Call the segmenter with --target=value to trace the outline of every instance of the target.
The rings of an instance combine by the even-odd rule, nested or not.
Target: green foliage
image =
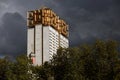
[[[39,66],[32,66],[31,61],[26,57],[28,56],[24,55],[18,56],[14,62],[11,61],[6,58],[0,59],[0,80],[120,80],[120,60],[118,56],[119,55],[118,48],[118,43],[114,41],[103,41],[97,40],[95,44],[91,45],[83,45],[79,47],[71,48],[66,48],[68,49],[62,48],[58,49],[57,54],[54,54],[52,59],[48,62],[45,62],[43,65]]]
[[[28,58],[24,55],[19,56],[17,57],[15,62],[9,61],[8,59],[4,58],[5,59],[0,59],[0,80],[30,80],[30,75],[28,73],[29,70],[28,65]]]
[[[40,66],[35,66],[31,69],[33,73],[33,74],[37,75],[34,77],[38,78],[35,80],[47,80],[51,77],[53,76],[52,67],[50,63],[46,62],[45,61],[44,65]]]
[[[12,69],[13,69],[14,76],[16,76],[16,79],[19,80],[28,80],[30,76],[28,73],[29,69],[28,64],[28,60],[26,56],[24,55],[22,55],[16,58],[16,62],[14,64]]]
[[[120,78],[120,74],[119,72],[120,68],[120,64],[118,56],[118,46],[117,42],[113,41],[103,41],[97,40],[95,44],[93,45],[84,45],[78,48],[70,48],[66,49],[60,48],[57,53],[57,54],[53,56],[52,62],[51,62],[53,66],[54,76],[55,80],[119,80]]]
[[[5,59],[0,59],[0,80],[11,80],[7,77],[10,71],[9,66],[10,65],[9,61],[4,58]]]

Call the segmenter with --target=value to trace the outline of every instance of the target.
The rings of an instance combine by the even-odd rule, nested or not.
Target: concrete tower
[[[43,8],[41,9],[32,11],[28,11],[27,14],[27,27],[28,25],[27,34],[27,53],[28,57],[32,59],[34,65],[40,65],[44,63],[45,61],[49,61],[52,57],[53,54],[56,54],[58,48],[60,47],[67,48],[69,46],[68,35],[68,25],[61,19],[49,8]]]

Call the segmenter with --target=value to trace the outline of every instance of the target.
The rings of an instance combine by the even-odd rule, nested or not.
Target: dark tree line
[[[117,42],[113,41],[102,41],[98,40],[95,44],[89,45],[83,45],[78,47],[70,48],[65,49],[63,48],[58,49],[57,54],[53,55],[53,57],[50,62],[45,62],[44,65],[40,66],[33,66],[25,55],[22,55],[17,57],[15,62],[10,61],[6,58],[2,59],[0,59],[0,80],[120,80],[120,70],[119,45]]]

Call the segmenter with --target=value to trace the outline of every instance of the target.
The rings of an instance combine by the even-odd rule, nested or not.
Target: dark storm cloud
[[[63,10],[62,9],[62,14],[60,14],[70,25],[70,44],[73,45],[78,45],[82,43],[92,42],[93,41],[97,39],[105,39],[103,40],[110,39],[114,39],[118,41],[120,40],[120,8],[120,1],[118,0],[86,0],[66,0],[62,1],[60,0],[56,0],[56,1]]]
[[[0,22],[3,22],[2,26],[0,23],[0,53],[7,54],[16,54],[21,52],[21,53],[25,52],[26,48],[26,21],[25,23],[26,17],[26,12],[30,10],[38,9],[43,6],[46,6],[52,8],[54,12],[55,12],[63,19],[69,24],[70,36],[69,38],[71,47],[72,46],[75,46],[81,44],[94,42],[97,39],[105,39],[103,40],[109,39],[113,39],[119,41],[120,41],[120,0],[0,0],[0,8],[1,12],[0,13],[5,10],[5,13]],[[17,13],[8,13],[10,12],[19,12]],[[21,13],[22,15],[22,16],[20,15]]]
[[[22,52],[26,52],[26,25],[25,27],[26,23],[26,22],[22,16],[18,13],[6,13],[2,18],[2,25],[0,27],[0,54],[3,55],[7,55],[12,56],[10,55],[14,56],[13,55],[15,56],[24,53]]]

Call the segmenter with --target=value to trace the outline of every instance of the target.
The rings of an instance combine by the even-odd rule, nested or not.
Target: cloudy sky
[[[107,40],[111,39],[115,40],[120,41],[120,0],[0,0],[0,56],[8,55],[11,56],[15,56],[19,54],[26,53],[26,33],[27,29],[26,24],[26,13],[27,11],[41,8],[43,6],[45,6],[53,9],[54,13],[55,12],[63,19],[69,24],[70,34],[69,41],[70,39],[70,46],[76,46],[85,43],[91,43],[95,41],[96,39],[100,39]]]

